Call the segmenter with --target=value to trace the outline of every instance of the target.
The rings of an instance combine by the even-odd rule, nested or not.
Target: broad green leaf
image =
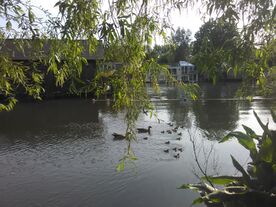
[[[234,132],[231,132],[223,138],[220,142],[221,143],[226,141],[232,138],[232,137],[236,137],[241,145],[245,147],[245,148],[249,150],[254,154],[257,152],[255,142],[254,144],[253,138],[242,132],[238,131]]]

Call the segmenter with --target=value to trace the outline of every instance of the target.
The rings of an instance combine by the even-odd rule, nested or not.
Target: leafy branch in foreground
[[[232,138],[236,138],[240,144],[250,152],[251,161],[247,165],[246,171],[241,164],[231,155],[233,166],[240,172],[241,176],[218,176],[214,177],[210,176],[206,176],[202,178],[202,183],[198,184],[189,184],[181,186],[182,189],[189,189],[198,191],[201,195],[201,197],[195,200],[193,204],[201,203],[203,202],[208,206],[247,206],[245,207],[264,206],[271,207],[276,205],[276,132],[268,128],[268,123],[264,125],[255,111],[253,112],[259,124],[263,130],[263,135],[258,135],[250,128],[244,125],[243,126],[245,132],[235,131],[237,132],[231,132],[220,141],[222,143]],[[273,120],[275,121],[275,112],[271,110]],[[212,186],[209,185],[211,181]]]

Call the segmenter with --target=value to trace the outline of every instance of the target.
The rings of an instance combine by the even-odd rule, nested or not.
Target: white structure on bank
[[[194,82],[198,82],[198,73],[194,65],[185,61],[179,61],[179,63],[175,66],[169,66],[168,68],[174,78],[179,81],[194,83]]]

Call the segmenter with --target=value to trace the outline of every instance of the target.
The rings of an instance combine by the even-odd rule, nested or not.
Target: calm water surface
[[[242,124],[252,127],[257,131],[261,132],[253,115],[253,109],[257,112],[263,121],[272,121],[269,111],[271,107],[276,106],[276,100],[257,100],[250,102],[232,100],[237,84],[222,84],[215,86],[206,84],[202,86],[203,93],[201,100],[194,102],[185,101],[181,92],[173,88],[162,87],[159,97],[149,90],[161,122],[143,115],[138,119],[137,127],[153,126],[151,135],[137,135],[137,142],[132,145],[134,152],[139,159],[134,163],[128,163],[124,172],[116,173],[116,165],[123,155],[126,149],[125,141],[112,141],[112,132],[124,133],[125,126],[123,113],[114,113],[108,102],[98,102],[94,103],[90,100],[57,100],[38,103],[19,103],[13,112],[0,114],[0,206],[10,207],[55,206],[59,207],[78,206],[109,207],[113,206],[128,207],[156,206],[163,207],[189,206],[197,194],[189,191],[176,189],[182,184],[198,181],[195,174],[199,174],[194,159],[188,132],[195,137],[196,143],[201,150],[199,156],[213,145],[215,150],[209,165],[209,173],[219,172],[231,174],[236,172],[231,165],[230,154],[234,155],[243,165],[248,159],[248,153],[234,141],[223,144],[217,144],[217,140],[231,130],[240,129]],[[184,127],[177,131],[182,132],[182,140],[177,140],[178,134],[161,134],[162,130],[170,129],[169,122]],[[174,152],[164,153],[164,149],[175,147],[183,148],[179,159],[174,158]],[[166,145],[165,141],[171,141],[170,145]],[[143,140],[145,136],[149,136],[148,140]]]

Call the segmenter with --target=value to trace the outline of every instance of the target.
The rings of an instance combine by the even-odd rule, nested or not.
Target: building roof
[[[190,66],[194,67],[194,65],[186,61],[179,61],[179,65],[182,66]]]
[[[10,57],[14,60],[20,60],[18,61],[24,60],[28,60],[33,59],[34,51],[36,49],[32,49],[35,45],[37,40],[35,38],[34,40],[30,39],[6,39],[1,43],[0,48],[0,53],[4,53]],[[88,60],[90,60],[103,59],[104,53],[103,45],[100,42],[97,48],[95,54],[90,54],[89,51],[88,47],[89,47],[86,40],[79,40],[84,47],[83,53],[82,55]],[[42,51],[41,52],[45,54],[49,53],[51,46],[51,40],[47,40],[43,47]],[[19,41],[23,48],[20,48],[18,42],[19,44]]]

